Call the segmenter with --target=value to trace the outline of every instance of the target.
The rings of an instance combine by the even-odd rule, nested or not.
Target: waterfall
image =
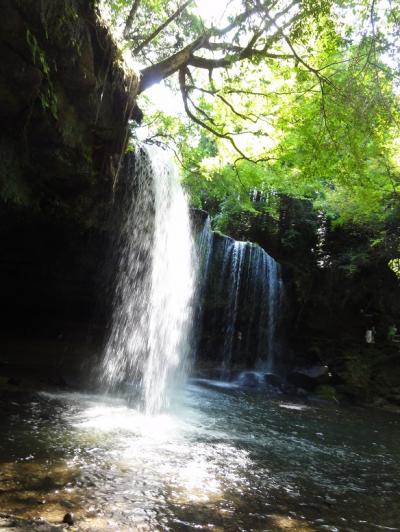
[[[267,303],[268,318],[267,337],[267,355],[266,366],[264,363],[262,356],[262,352],[263,344],[258,347],[259,364],[263,369],[272,370],[275,364],[276,346],[276,330],[282,298],[283,286],[280,269],[280,265],[270,256],[258,247],[263,256],[262,261],[263,266],[262,270],[267,277],[268,294]]]
[[[199,281],[198,285],[200,291],[203,291],[207,282],[209,271],[212,252],[213,242],[213,233],[211,227],[211,223],[210,218],[207,214],[196,243],[197,253],[199,261],[198,272],[199,270]]]
[[[231,377],[232,368],[244,369],[253,368],[263,372],[273,370],[276,364],[279,347],[277,331],[283,288],[279,264],[258,245],[247,242],[243,242],[215,233],[213,241],[209,269],[208,281],[205,298],[207,307],[203,321],[203,338],[200,349],[201,355],[220,363],[220,377],[224,379]]]
[[[192,211],[192,221],[195,238],[195,250],[197,281],[195,286],[194,301],[193,334],[192,333],[193,345],[193,354],[196,355],[199,350],[199,344],[201,340],[201,327],[203,316],[206,291],[211,262],[213,243],[213,233],[211,229],[211,225],[210,218],[206,212],[198,209]]]
[[[232,353],[235,333],[240,291],[244,257],[246,250],[246,243],[237,241],[234,241],[232,245],[228,247],[226,255],[227,259],[224,263],[225,267],[229,263],[229,285],[227,315],[223,353],[222,370],[222,378],[229,377],[232,358]],[[226,271],[223,267],[223,275]]]
[[[124,221],[119,242],[120,252],[111,328],[101,368],[102,380],[108,390],[115,390],[124,386],[133,387],[147,413],[155,413],[168,406],[173,391],[186,374],[190,357],[192,316],[196,269],[187,200],[180,184],[179,176],[175,167],[162,150],[147,146],[125,156],[122,172],[130,184],[127,188],[128,199],[125,206]]]

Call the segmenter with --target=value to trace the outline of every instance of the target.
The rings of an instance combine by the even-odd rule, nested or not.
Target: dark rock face
[[[284,381],[283,381],[282,377],[279,376],[273,373],[271,373],[267,372],[264,377],[265,381],[267,384],[275,387],[280,388],[282,387]]]
[[[293,281],[293,295],[295,301],[291,334],[294,355],[293,360],[294,365],[306,365],[327,364],[333,375],[333,383],[339,385],[345,394],[368,402],[375,396],[394,397],[393,390],[400,377],[398,372],[400,352],[396,344],[388,340],[388,332],[392,324],[400,322],[400,283],[388,266],[390,249],[371,247],[370,243],[374,236],[368,227],[356,227],[350,225],[346,227],[328,227],[324,247],[325,264],[306,271],[307,275],[297,275],[296,270],[292,269]],[[372,328],[376,331],[374,344],[367,345],[365,338],[366,330]]]
[[[288,373],[287,378],[288,383],[294,386],[302,388],[306,390],[311,390],[315,389],[318,385],[325,384],[329,383],[331,379],[331,374],[330,374],[328,366],[314,366],[306,368],[297,368],[292,371]]]
[[[110,217],[117,166],[127,138],[127,122],[135,113],[136,78],[128,79],[118,64],[116,47],[106,29],[98,19],[92,1],[68,0],[64,2],[26,0],[3,0],[0,24],[0,114],[2,126],[0,133],[0,238],[1,247],[0,274],[2,301],[0,325],[1,355],[4,359],[41,361],[50,367],[71,359],[84,358],[101,344],[106,312],[104,307],[105,281],[104,263],[109,241]]]
[[[117,51],[106,29],[102,26],[89,2],[81,0],[69,0],[65,2],[5,0],[0,21],[0,44],[2,60],[0,67],[0,115],[2,119],[2,130],[0,136],[0,152],[6,164],[1,170],[0,193],[3,201],[44,210],[52,203],[53,209],[66,210],[68,215],[82,216],[87,226],[97,223],[102,214],[98,204],[109,198],[117,163],[126,139],[127,118],[133,115],[134,101],[130,94],[134,94],[137,80],[126,78],[116,59]]]

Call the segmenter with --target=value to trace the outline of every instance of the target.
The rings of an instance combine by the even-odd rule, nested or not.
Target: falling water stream
[[[246,244],[244,242],[234,241],[232,246],[229,249],[228,259],[230,264],[230,289],[228,295],[227,326],[225,332],[225,338],[223,351],[222,372],[222,377],[225,378],[229,377],[232,360],[232,352],[238,308],[240,287],[245,249]]]
[[[238,241],[220,234],[209,242],[210,249],[209,254],[210,258],[209,277],[206,289],[206,300],[210,302],[204,325],[207,337],[202,346],[208,356],[220,363],[220,377],[225,380],[232,378],[233,369],[237,366],[252,368],[265,373],[275,369],[279,350],[277,330],[283,296],[283,286],[279,264],[259,246],[250,242]],[[205,224],[203,231],[208,230],[211,234],[211,229]]]
[[[102,380],[112,392],[124,385],[131,395],[135,392],[147,413],[156,413],[168,406],[172,394],[177,393],[177,384],[184,379],[189,361],[196,267],[187,200],[182,188],[177,170],[163,150],[146,146],[128,155],[122,170],[131,186],[129,190],[131,196],[121,237],[122,242],[111,330],[102,366]]]

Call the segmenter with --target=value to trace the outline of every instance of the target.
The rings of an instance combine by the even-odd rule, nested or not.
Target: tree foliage
[[[172,147],[184,169],[186,183],[195,205],[205,207],[214,214],[216,224],[223,228],[226,220],[240,213],[279,215],[279,196],[285,195],[312,200],[317,212],[322,212],[335,223],[370,224],[376,242],[394,242],[400,189],[399,90],[400,69],[398,63],[400,27],[400,7],[384,0],[266,0],[245,0],[227,3],[225,13],[218,24],[199,16],[195,2],[148,0],[110,0],[115,23],[120,25],[125,44],[142,66],[140,92],[166,77],[181,96],[186,117],[157,111],[146,118],[151,130],[150,139]]]
[[[185,110],[190,119],[218,137],[227,139],[243,159],[247,157],[236,141],[237,132],[229,130],[224,123],[219,123],[211,110],[203,107],[206,101],[211,107],[223,103],[228,114],[232,113],[237,122],[246,119],[254,123],[266,118],[256,109],[248,112],[249,107],[254,108],[254,97],[273,94],[271,70],[279,71],[280,76],[290,76],[290,71],[296,69],[299,76],[311,78],[321,92],[333,83],[328,70],[331,65],[326,59],[332,60],[332,52],[341,43],[350,48],[353,41],[360,41],[365,53],[359,65],[361,71],[372,68],[376,73],[381,66],[379,56],[383,53],[394,58],[397,52],[396,39],[398,32],[399,8],[387,6],[384,0],[368,2],[363,0],[357,2],[326,0],[245,0],[228,3],[218,25],[196,15],[196,2],[188,0],[167,2],[158,0],[108,0],[115,24],[119,24],[121,33],[134,58],[142,64],[140,92],[163,79],[176,74]],[[347,18],[353,19],[351,25],[345,23]],[[238,96],[243,105],[237,106]],[[388,12],[382,15],[382,7]],[[247,89],[249,83],[254,87]],[[259,83],[254,83],[255,76]]]

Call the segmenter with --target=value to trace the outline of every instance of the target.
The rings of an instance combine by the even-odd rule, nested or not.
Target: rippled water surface
[[[0,510],[24,517],[41,517],[58,523],[66,512],[74,512],[80,530],[297,530],[301,531],[324,530],[400,530],[400,419],[394,415],[362,409],[340,409],[336,406],[293,403],[281,398],[271,398],[237,389],[214,388],[204,384],[188,386],[183,406],[169,414],[146,417],[120,399],[71,393],[55,394],[16,395],[3,401],[0,425]]]

